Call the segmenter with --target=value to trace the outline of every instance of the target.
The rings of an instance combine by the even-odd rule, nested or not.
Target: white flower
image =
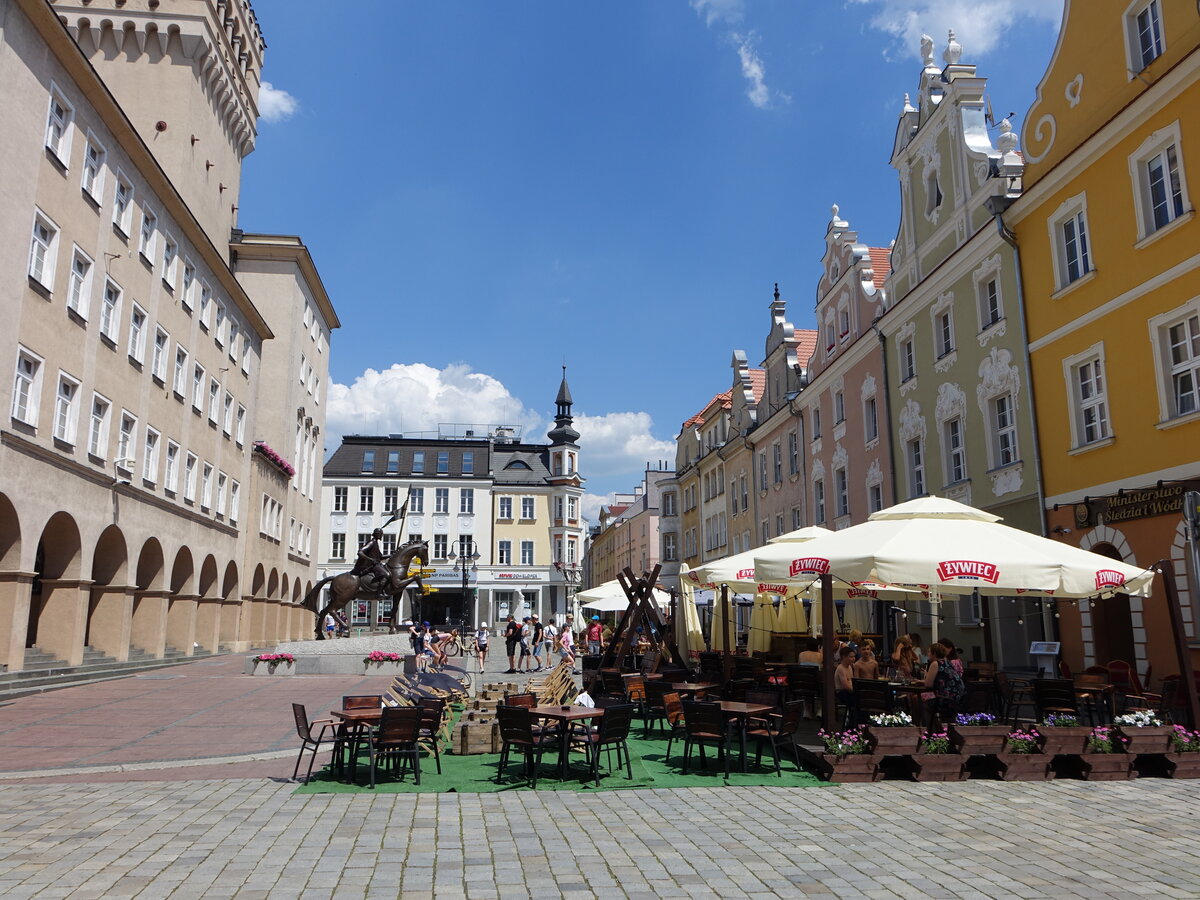
[[[1157,716],[1147,711],[1136,711],[1119,716],[1114,719],[1114,724],[1125,726],[1140,727],[1146,727],[1161,726],[1162,722]]]
[[[909,714],[901,712],[894,714],[882,714],[872,716],[870,720],[871,724],[878,727],[893,727],[910,726],[913,722],[912,718]]]

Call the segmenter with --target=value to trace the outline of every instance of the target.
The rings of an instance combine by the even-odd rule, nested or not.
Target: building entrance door
[[[1097,599],[1091,611],[1093,627],[1093,641],[1095,664],[1105,665],[1114,660],[1121,660],[1136,666],[1138,662],[1135,651],[1132,620],[1128,594],[1118,594],[1109,599]],[[1101,543],[1092,548],[1094,552],[1118,560],[1123,559],[1111,544]]]

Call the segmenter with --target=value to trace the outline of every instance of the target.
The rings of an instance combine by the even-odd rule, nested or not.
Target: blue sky
[[[244,167],[239,225],[248,230],[301,234],[310,247],[344,325],[333,337],[328,434],[431,430],[440,422],[518,423],[532,441],[544,439],[563,364],[567,364],[593,511],[601,496],[634,488],[646,460],[672,459],[679,424],[730,383],[729,359],[736,348],[761,361],[773,283],[778,282],[795,325],[811,328],[819,259],[832,202],[869,244],[886,246],[896,234],[898,181],[888,161],[903,95],[917,90],[921,31],[933,35],[938,59],[951,26],[988,85],[997,119],[1012,110],[1017,131],[1052,52],[1061,13],[1060,0],[442,0],[419,3],[403,0],[252,0],[268,44],[258,145]]]

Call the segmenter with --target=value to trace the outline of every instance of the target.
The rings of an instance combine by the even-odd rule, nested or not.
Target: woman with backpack
[[[949,661],[946,647],[938,642],[930,645],[930,660],[925,675],[924,684],[932,690],[935,711],[938,719],[943,725],[953,722],[966,692],[965,684],[961,674]]]

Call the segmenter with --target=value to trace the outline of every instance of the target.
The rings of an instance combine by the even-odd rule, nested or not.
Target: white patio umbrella
[[[677,645],[683,658],[682,663],[686,665],[693,653],[697,654],[704,649],[704,640],[693,588],[690,582],[684,577],[688,571],[686,564],[681,564],[680,581],[681,587],[676,609],[676,622],[683,626],[676,630]]]
[[[756,651],[769,652],[771,648],[772,636],[777,630],[777,614],[774,606],[773,599],[770,595],[756,594],[751,612],[749,624],[749,632],[747,640],[747,652],[752,654]]]
[[[618,580],[613,580],[584,591],[577,592],[575,596],[580,603],[581,608],[597,611],[623,611],[629,606],[628,599]],[[670,595],[666,592],[654,587],[653,592],[654,599],[660,608],[668,608],[670,601]]]

